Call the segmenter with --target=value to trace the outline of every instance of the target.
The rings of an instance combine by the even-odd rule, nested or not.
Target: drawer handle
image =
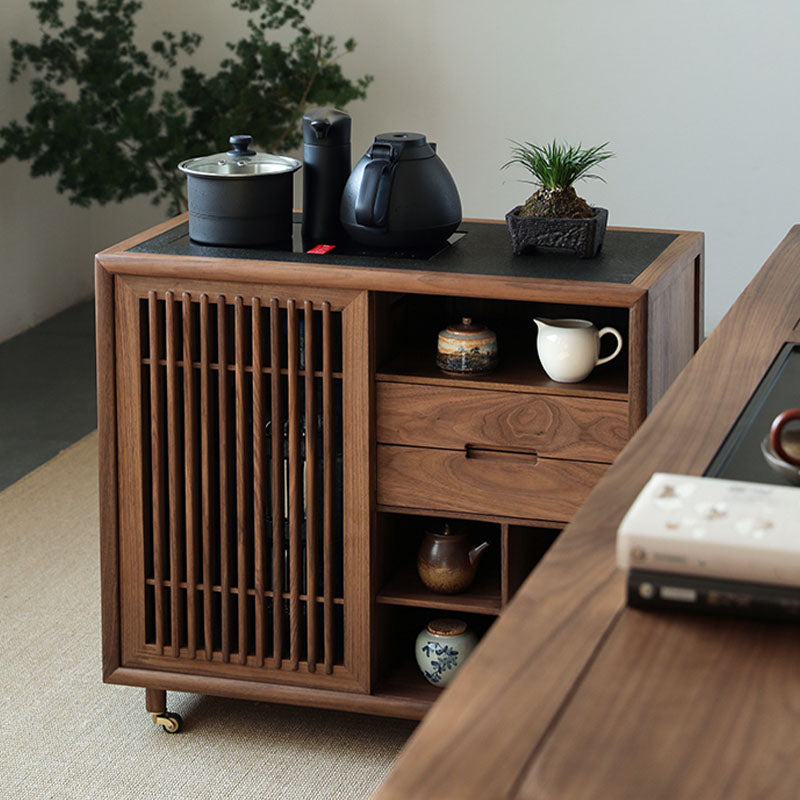
[[[529,465],[536,464],[538,460],[538,456],[535,451],[522,449],[518,450],[512,450],[496,448],[484,445],[476,445],[467,443],[465,446],[465,457],[472,460],[477,459],[484,459],[499,460],[509,462],[523,462]]]

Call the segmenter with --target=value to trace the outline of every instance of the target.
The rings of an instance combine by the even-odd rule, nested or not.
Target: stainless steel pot
[[[229,246],[262,246],[292,240],[293,173],[303,165],[294,158],[256,152],[249,148],[253,138],[248,135],[234,135],[229,140],[234,149],[226,152],[190,159],[182,162],[177,166],[187,177],[190,238],[198,243]]]

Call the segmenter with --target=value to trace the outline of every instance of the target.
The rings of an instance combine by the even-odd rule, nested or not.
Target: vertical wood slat
[[[182,296],[183,331],[184,423],[184,453],[185,527],[186,531],[185,548],[187,595],[187,643],[189,658],[195,658],[197,650],[197,576],[196,571],[198,542],[197,451],[196,435],[197,427],[197,406],[194,388],[193,361],[192,345],[194,340],[194,332],[192,300],[190,293],[184,292]]]
[[[299,358],[298,317],[295,299],[288,299],[287,304],[287,313],[288,391],[289,459],[289,594],[290,651],[289,668],[296,671],[299,663],[300,621],[300,552],[301,548],[300,535],[303,491],[300,475],[300,421],[301,408],[299,400]]]
[[[339,643],[335,602],[337,554],[335,544],[336,475],[335,394],[332,312],[329,301],[316,306],[322,318],[321,337],[316,337],[313,302],[290,300],[283,311],[277,298],[270,299],[268,321],[259,298],[252,298],[253,322],[248,332],[244,298],[217,296],[165,293],[166,302],[150,291],[151,434],[153,451],[154,562],[158,651],[176,657],[198,654],[198,645],[209,661],[219,649],[224,663],[236,658],[244,665],[255,647],[255,663],[297,670],[302,657],[311,673],[319,666],[332,674]],[[272,585],[268,587],[268,504],[264,482],[272,478]],[[266,464],[264,422],[270,411],[273,464]],[[315,388],[314,359],[321,360],[322,409]],[[215,614],[214,583],[221,584],[221,615]],[[211,301],[217,304],[216,342],[212,341]],[[267,594],[273,601],[272,631],[267,620]],[[247,336],[252,336],[252,358],[246,364]],[[252,391],[252,430],[249,424],[248,391]],[[266,397],[265,371],[270,373],[270,397]],[[211,542],[218,524],[219,552]],[[248,371],[253,371],[253,387],[247,390]],[[234,595],[239,593],[238,616],[233,609]],[[198,380],[190,366],[199,360]],[[257,631],[253,643],[248,639],[251,626]],[[317,437],[317,417],[322,421],[321,436]],[[270,327],[270,344],[266,340],[265,321]],[[256,595],[256,603],[248,602],[248,591]],[[268,370],[264,348],[270,347]],[[299,335],[302,318],[305,340]],[[166,606],[168,579],[170,610]],[[186,600],[182,582],[185,567]],[[215,413],[213,391],[218,391]]]
[[[323,399],[323,543],[324,587],[323,603],[324,623],[324,660],[325,672],[330,674],[333,669],[335,642],[335,629],[333,591],[333,533],[335,450],[333,423],[333,389],[331,327],[331,307],[328,301],[322,303],[322,337],[323,359],[322,367]]]
[[[235,317],[235,383],[236,431],[235,438],[237,525],[237,541],[238,640],[239,664],[247,663],[248,647],[248,632],[247,607],[248,603],[247,584],[247,523],[246,468],[245,457],[247,453],[246,440],[245,380],[244,321],[244,305],[242,296],[236,296],[234,301]]]
[[[166,410],[169,523],[171,638],[171,656],[179,657],[181,622],[180,581],[180,553],[179,549],[181,524],[179,503],[180,477],[179,466],[182,461],[178,452],[178,437],[179,415],[177,390],[178,386],[176,355],[175,326],[175,299],[172,291],[166,291],[165,297],[166,394]]]
[[[163,655],[164,641],[163,571],[163,554],[162,549],[164,536],[166,507],[162,491],[163,482],[162,477],[161,439],[163,406],[163,397],[161,389],[161,376],[159,360],[161,338],[159,321],[157,292],[151,290],[148,294],[148,321],[150,368],[150,400],[151,470],[153,562],[154,576],[154,602],[156,647],[159,655]]]
[[[276,667],[280,669],[283,656],[283,559],[284,519],[283,500],[284,496],[283,475],[283,433],[281,375],[281,334],[279,302],[277,298],[270,298],[271,370],[271,424],[272,526],[273,612],[273,655]]]
[[[221,594],[221,644],[222,660],[227,663],[230,659],[230,596],[231,588],[229,562],[230,525],[229,490],[230,449],[228,431],[228,395],[227,390],[228,368],[227,344],[226,307],[225,297],[220,295],[217,299],[218,359],[218,383],[219,487],[220,527],[219,537],[220,545],[219,549]]]
[[[213,653],[212,602],[212,547],[211,543],[212,517],[212,492],[211,477],[213,473],[212,464],[210,361],[209,297],[204,292],[200,298],[200,408],[201,442],[202,543],[204,651],[206,660],[212,660]]]
[[[306,597],[307,625],[307,667],[310,672],[314,672],[316,668],[317,615],[316,586],[317,555],[316,548],[316,418],[314,376],[314,340],[313,303],[307,299],[304,303],[304,327],[305,343],[304,356],[305,378],[305,474],[306,490],[305,497],[306,519]]]
[[[264,544],[265,540],[264,465],[264,407],[263,388],[264,384],[263,365],[263,332],[260,297],[252,297],[252,366],[253,370],[252,401],[253,475],[254,555],[255,611],[255,651],[256,665],[261,668],[264,664],[265,650],[264,586],[265,568]]]

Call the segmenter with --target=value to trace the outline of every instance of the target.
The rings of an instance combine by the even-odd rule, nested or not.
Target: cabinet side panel
[[[106,272],[99,259],[95,260],[95,298],[96,332],[99,463],[99,487],[101,586],[102,643],[103,677],[107,676],[119,666],[120,657],[118,514],[117,499],[117,438],[115,404],[116,393],[114,339],[114,278]]]
[[[698,322],[696,260],[688,257],[680,266],[674,280],[661,292],[651,292],[648,296],[648,327],[649,331],[648,352],[648,396],[647,409],[651,410],[693,355],[698,343]]]

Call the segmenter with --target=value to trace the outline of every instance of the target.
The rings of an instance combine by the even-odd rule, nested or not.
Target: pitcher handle
[[[613,327],[603,327],[598,334],[598,339],[601,339],[605,334],[609,333],[616,337],[617,345],[613,353],[597,360],[596,365],[599,365],[608,362],[618,355],[622,348],[623,343],[621,334]]]

